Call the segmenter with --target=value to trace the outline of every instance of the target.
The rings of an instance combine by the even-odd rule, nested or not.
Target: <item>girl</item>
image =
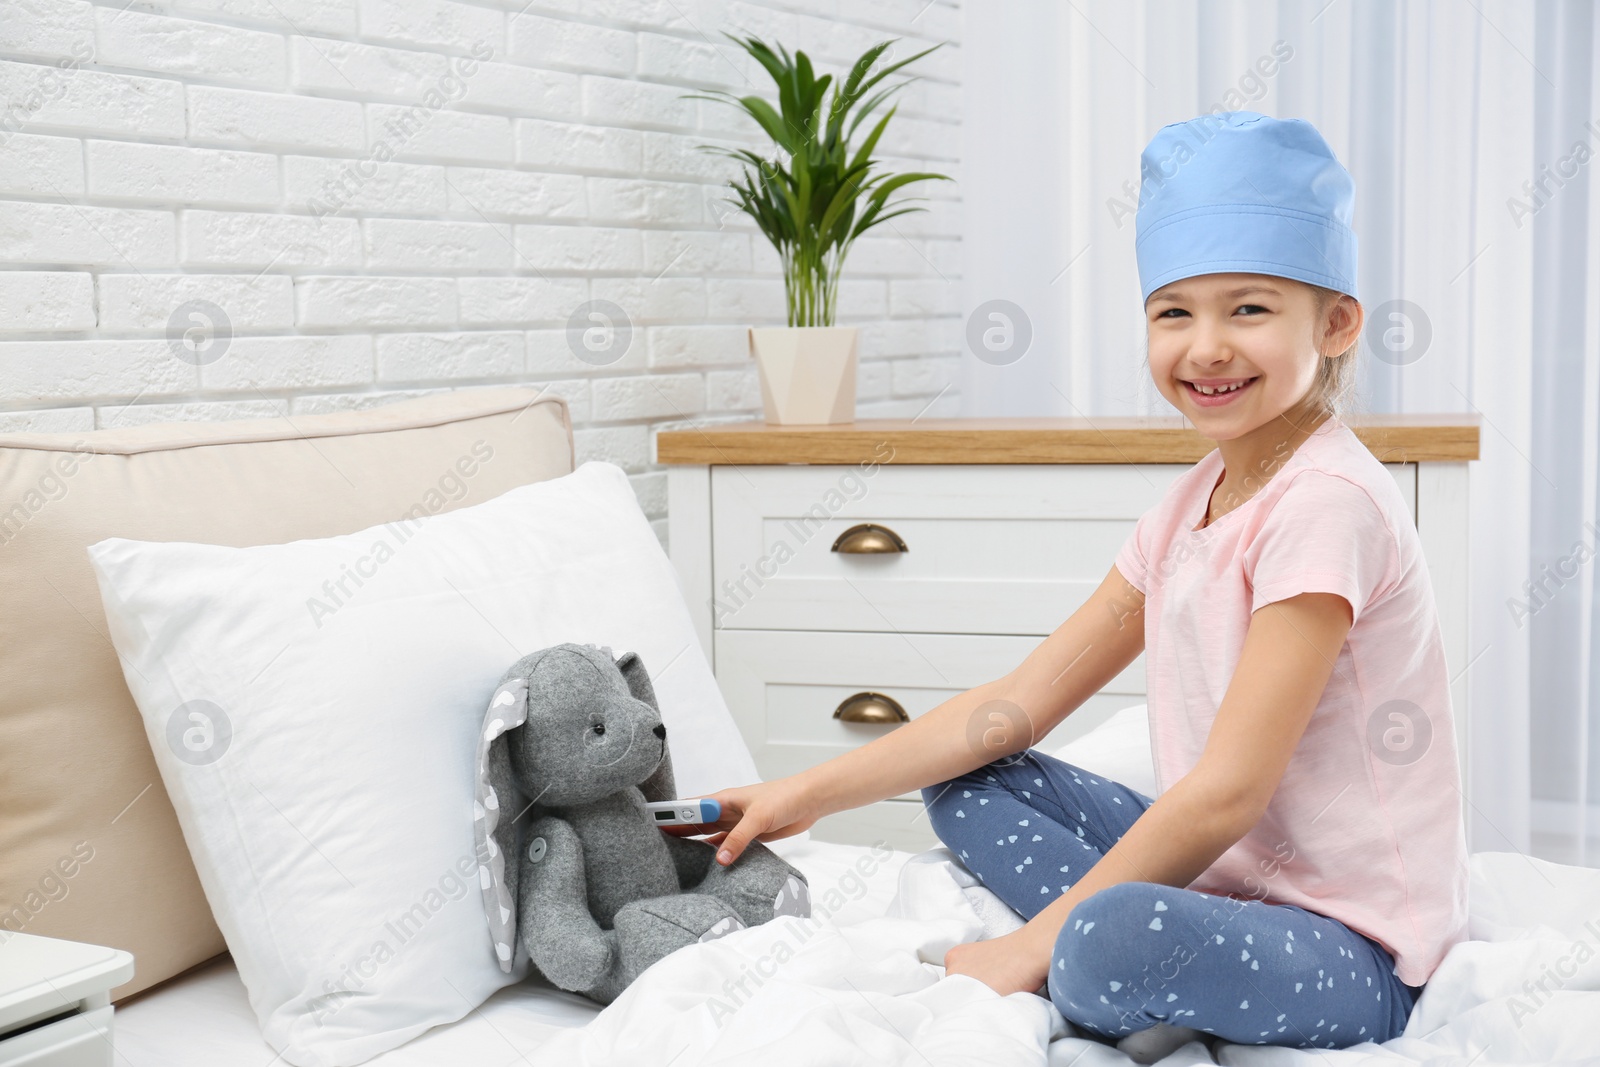
[[[921,788],[933,828],[976,876],[1027,920],[1015,933],[950,949],[945,970],[978,978],[1001,994],[1044,991],[1066,1019],[1105,1039],[1205,1032],[1239,1043],[1336,1048],[1399,1036],[1425,981],[1466,928],[1466,861],[1448,682],[1432,588],[1416,530],[1393,478],[1337,415],[1364,319],[1357,297],[1352,180],[1311,124],[1236,111],[1163,127],[1144,152],[1136,246],[1155,386],[1205,436],[1219,443],[1140,518],[1097,591],[1009,675],[954,697],[876,741],[787,779],[721,791],[720,862],[732,862],[749,842],[801,833],[823,815]],[[1159,794],[1154,799],[1029,748],[1146,651],[1148,708]],[[968,722],[982,714],[995,748],[974,751]]]

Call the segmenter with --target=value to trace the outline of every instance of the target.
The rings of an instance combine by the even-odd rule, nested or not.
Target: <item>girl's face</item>
[[[1317,341],[1325,332],[1316,315],[1315,295],[1309,287],[1286,278],[1250,273],[1217,273],[1181,279],[1154,291],[1146,304],[1150,367],[1155,383],[1163,395],[1206,437],[1219,440],[1241,436],[1301,404],[1313,386],[1320,357]],[[1249,383],[1227,396],[1202,396],[1194,386],[1223,387]],[[1325,337],[1322,347],[1336,354],[1345,350],[1349,341],[1334,349]]]

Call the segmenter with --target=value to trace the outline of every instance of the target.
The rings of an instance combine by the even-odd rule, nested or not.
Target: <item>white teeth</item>
[[[1243,387],[1245,385],[1249,384],[1248,380],[1231,386],[1216,388],[1211,388],[1199,385],[1195,383],[1190,383],[1196,390],[1204,395],[1214,395],[1233,391]]]

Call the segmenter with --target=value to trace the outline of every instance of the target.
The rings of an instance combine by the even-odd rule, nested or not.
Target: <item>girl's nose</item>
[[[1215,371],[1220,360],[1227,355],[1226,346],[1222,338],[1222,331],[1203,317],[1198,317],[1190,333],[1187,355],[1190,363],[1196,370],[1196,377],[1221,377]]]

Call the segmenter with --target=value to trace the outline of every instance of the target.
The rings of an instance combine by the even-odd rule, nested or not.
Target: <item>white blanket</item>
[[[1005,933],[1019,918],[939,848],[912,855],[786,838],[772,846],[808,874],[819,922],[787,918],[680,951],[662,961],[603,1012],[589,1000],[526,983],[509,987],[459,1020],[370,1061],[370,1067],[511,1067],[525,1064],[696,1067],[701,1064],[806,1065],[1046,1064],[1050,1067],[1126,1067],[1128,1055],[1076,1033],[1047,1000],[1030,993],[1001,997],[973,978],[943,975],[942,956],[953,943]],[[1273,1067],[1337,1067],[1359,1063],[1414,1065],[1600,1063],[1600,871],[1556,865],[1505,852],[1472,856],[1471,940],[1454,948],[1430,982],[1404,1036],[1381,1046],[1316,1052],[1191,1042],[1162,1061],[1166,1065],[1218,1063]],[[116,1059],[120,1067],[261,1067],[272,1062],[231,964],[225,958],[117,1008]]]
[[[775,845],[808,874],[818,915],[806,920],[788,917],[680,951],[657,964],[583,1029],[561,1032],[539,1048],[540,1061],[586,1067],[615,1064],[885,1065],[1096,1065],[1134,1062],[1114,1047],[1082,1037],[1041,997],[1027,992],[1002,997],[970,976],[943,976],[942,955],[952,944],[1000,933],[1017,925],[1016,917],[937,848],[909,859],[885,853],[887,864],[900,863],[898,891],[884,914],[851,913],[850,900],[862,873],[832,860],[814,865],[809,841]],[[1457,945],[1434,974],[1404,1036],[1382,1046],[1315,1052],[1192,1042],[1161,1061],[1167,1064],[1208,1063],[1334,1067],[1342,1065],[1600,1062],[1600,871],[1552,864],[1509,853],[1485,853],[1472,856],[1471,911],[1473,941]]]
[[[907,859],[902,852],[859,850],[848,864],[810,842],[777,841],[772,846],[807,874],[814,908],[810,919],[785,917],[682,950],[655,964],[584,1029],[559,1033],[539,1048],[540,1061],[568,1065],[796,1065],[1033,1065],[1042,1064],[1056,1013],[1050,1002],[1035,996],[1003,997],[966,975],[944,979],[942,959],[949,946],[983,936],[983,925],[952,877],[942,849]],[[888,909],[865,907],[866,884],[902,864],[898,893]]]

